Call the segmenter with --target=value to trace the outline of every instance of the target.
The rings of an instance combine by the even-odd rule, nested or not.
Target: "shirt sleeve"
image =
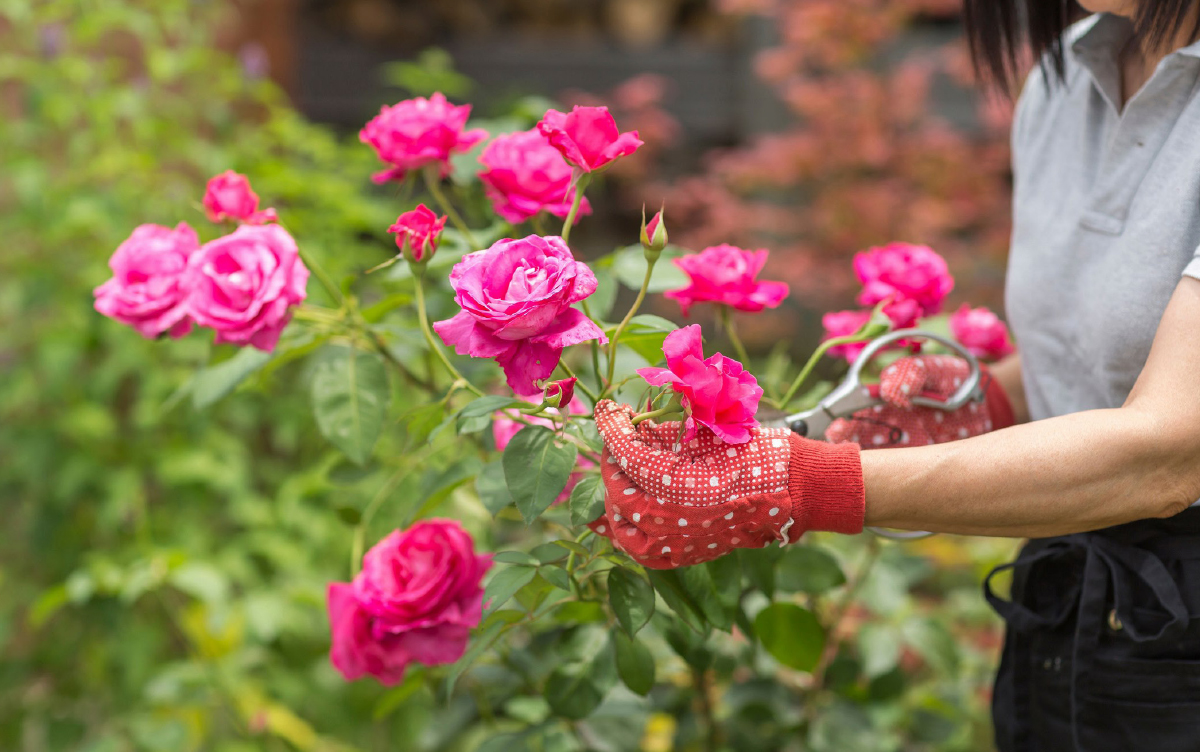
[[[1200,279],[1200,249],[1198,249],[1195,256],[1185,268],[1182,275]]]

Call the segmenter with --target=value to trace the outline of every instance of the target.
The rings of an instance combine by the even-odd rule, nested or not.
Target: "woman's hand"
[[[632,424],[633,409],[610,401],[600,401],[595,410],[596,424],[605,442],[601,471],[606,494],[605,515],[590,524],[594,531],[610,538],[616,546],[648,568],[669,568],[709,561],[737,548],[763,547],[773,541],[793,542],[807,529],[859,533],[863,527],[864,495],[858,446],[851,444],[835,445],[801,438],[783,429],[755,428],[750,443],[729,445],[707,431],[685,444],[679,444],[680,426],[676,422]]]
[[[852,441],[868,448],[923,446],[963,439],[1014,425],[1014,414],[1005,390],[987,369],[983,368],[982,381],[986,396],[983,403],[972,402],[954,412],[912,405],[912,398],[918,395],[943,400],[951,396],[970,374],[970,368],[966,361],[952,356],[933,355],[902,358],[884,370],[880,384],[870,389],[886,403],[857,413],[852,418],[835,420],[826,432],[826,438],[832,442]]]

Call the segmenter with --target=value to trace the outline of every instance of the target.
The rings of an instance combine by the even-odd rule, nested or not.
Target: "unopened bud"
[[[663,218],[663,211],[661,210],[654,215],[648,223],[645,220],[645,210],[643,206],[643,222],[640,235],[640,241],[644,248],[647,260],[656,259],[668,243],[668,237]]]

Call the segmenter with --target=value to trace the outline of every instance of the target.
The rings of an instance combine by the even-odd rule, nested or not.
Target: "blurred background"
[[[696,250],[720,242],[772,250],[764,278],[788,281],[793,293],[780,309],[739,321],[750,350],[809,353],[821,335],[820,314],[853,306],[852,253],[894,239],[930,245],[948,258],[958,282],[949,309],[965,301],[999,310],[1009,224],[1008,101],[975,89],[953,0],[0,0],[0,494],[7,523],[0,556],[0,750],[474,750],[496,720],[467,694],[446,703],[416,687],[399,694],[365,681],[347,686],[328,665],[324,583],[347,575],[350,528],[330,524],[329,509],[357,504],[366,472],[345,466],[316,434],[304,395],[302,370],[279,357],[236,393],[201,413],[188,379],[215,351],[201,336],[160,343],[144,341],[91,310],[91,289],[107,278],[111,251],[141,222],[203,224],[199,202],[206,178],[229,167],[244,173],[310,252],[339,275],[358,273],[395,253],[386,230],[397,214],[395,190],[370,184],[376,158],[355,134],[381,105],[441,90],[481,121],[531,125],[549,105],[608,104],[622,129],[638,129],[646,145],[589,193],[596,210],[572,239],[582,256],[597,255],[635,239],[642,207],[664,204],[672,242]],[[869,684],[851,683],[815,750],[976,750],[990,747],[986,705],[1000,632],[977,592],[981,573],[1013,552],[1012,542],[943,537],[890,550],[866,587],[879,591],[862,619],[882,626],[916,613],[941,625],[929,650],[895,654]],[[698,749],[689,695],[673,693],[668,680],[646,700],[602,705],[589,732],[594,749]],[[720,713],[749,729],[740,750],[793,748],[771,723],[791,711],[765,688],[735,685],[721,698]],[[397,492],[428,495],[458,492],[436,467]],[[471,180],[473,154],[456,166],[455,180]],[[673,304],[659,299],[652,311],[681,320]],[[502,706],[499,720],[530,710]],[[486,518],[468,521],[486,537]]]

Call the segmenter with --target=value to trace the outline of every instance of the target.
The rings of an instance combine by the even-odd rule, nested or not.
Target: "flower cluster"
[[[99,312],[132,327],[148,339],[164,335],[178,338],[189,332],[193,323],[216,330],[216,342],[252,346],[265,351],[272,351],[291,316],[291,308],[304,300],[309,273],[290,234],[276,223],[274,209],[258,210],[258,199],[244,176],[228,171],[210,180],[203,203],[212,221],[232,219],[243,223],[230,234],[201,245],[193,228],[182,222],[173,229],[148,223],[139,227],[118,247],[109,262],[114,276],[95,289],[95,308]]]
[[[458,660],[465,650],[471,628],[480,622],[483,605],[482,577],[492,565],[490,555],[476,553],[472,537],[455,520],[431,519],[416,523],[405,531],[396,530],[371,548],[363,558],[363,568],[350,583],[335,582],[328,585],[327,604],[332,631],[331,662],[350,681],[370,674],[386,685],[398,684],[410,662],[440,665]]]

